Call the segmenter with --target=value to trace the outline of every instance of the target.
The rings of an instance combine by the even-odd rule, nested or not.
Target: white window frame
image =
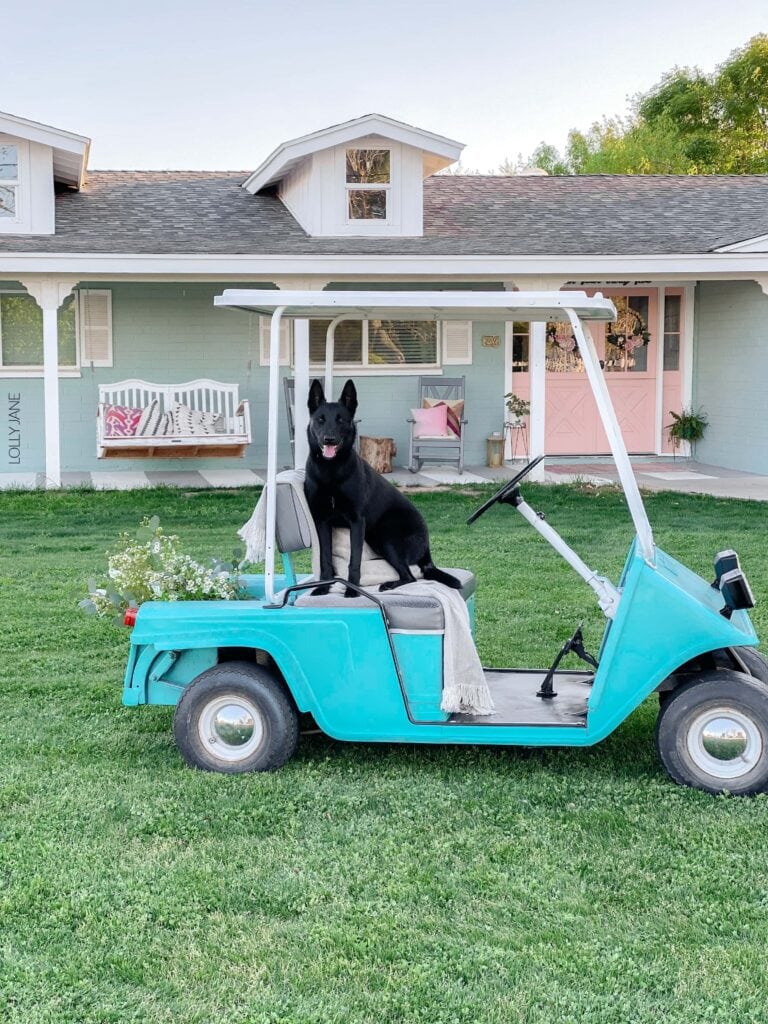
[[[349,145],[344,147],[343,171],[344,179],[344,208],[345,222],[347,226],[356,226],[374,224],[380,226],[391,226],[393,222],[392,213],[393,192],[392,187],[395,174],[395,161],[393,148],[385,145],[377,145],[372,143],[368,145]],[[350,183],[346,181],[346,156],[349,151],[365,149],[384,151],[389,154],[390,179],[388,183]],[[386,218],[354,218],[350,216],[349,210],[350,194],[354,191],[385,191]]]
[[[436,375],[441,375],[446,361],[443,349],[443,325],[441,321],[437,321],[437,329],[436,348],[438,360],[432,363],[385,364],[369,362],[369,353],[368,318],[361,321],[362,327],[362,363],[340,363],[334,362],[334,372],[355,374],[362,376],[385,376],[389,375],[398,376],[416,376],[423,375],[426,370]],[[310,373],[317,374],[324,370],[325,362],[309,364]],[[292,360],[292,366],[296,365]]]
[[[14,148],[16,155],[16,177],[13,179],[0,179],[0,186],[7,189],[12,189],[14,194],[14,212],[13,216],[6,216],[0,212],[0,223],[4,224],[18,224],[20,220],[21,201],[20,190],[22,172],[21,168],[22,160],[21,146],[14,140],[5,141],[0,136],[0,145],[9,148]]]
[[[2,311],[0,303],[0,377],[4,378],[27,377],[43,377],[43,364],[20,365],[16,364],[6,365],[3,362],[2,333]],[[81,377],[81,354],[79,308],[77,293],[74,298],[75,330],[76,344],[75,349],[76,363],[66,365],[59,364],[59,377]],[[0,295],[19,295],[28,296],[27,292],[16,289],[0,289]]]
[[[0,133],[0,144],[15,147],[17,159],[17,179],[3,179],[1,183],[7,187],[13,187],[15,192],[15,213],[14,217],[0,216],[0,234],[16,234],[25,233],[31,225],[31,212],[29,200],[30,190],[30,148],[27,140]]]

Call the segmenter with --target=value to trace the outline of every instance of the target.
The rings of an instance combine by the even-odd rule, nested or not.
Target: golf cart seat
[[[283,557],[288,576],[294,578],[291,555],[304,550],[312,550],[314,575],[318,577],[319,549],[316,533],[303,492],[303,474],[296,471],[287,471],[277,476],[276,529],[276,543]],[[420,631],[442,631],[444,627],[443,611],[439,601],[427,595],[412,595],[401,590],[378,592],[378,581],[366,583],[366,579],[375,580],[384,565],[392,573],[391,567],[382,559],[375,557],[366,559],[365,551],[360,575],[364,589],[369,589],[384,606],[392,629]],[[371,608],[371,602],[364,597],[346,598],[341,594],[333,592],[326,595],[314,595],[306,591],[296,598],[296,606],[341,607],[350,610],[359,607]],[[450,568],[445,570],[458,578],[462,582],[461,593],[472,609],[476,582],[475,574],[468,570]]]

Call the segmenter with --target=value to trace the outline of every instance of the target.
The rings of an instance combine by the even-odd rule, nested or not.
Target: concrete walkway
[[[768,500],[768,476],[761,476],[710,466],[684,459],[635,458],[631,460],[639,485],[643,490],[700,493],[726,497]],[[89,473],[63,473],[63,487],[84,486],[100,490],[125,490],[157,486],[171,486],[187,489],[232,488],[262,485],[266,471],[242,468],[168,471],[139,470],[127,471],[96,471]],[[467,466],[461,476],[450,466],[428,466],[415,475],[400,466],[388,478],[400,486],[433,488],[438,486],[484,484],[509,479],[522,468],[523,462],[507,462],[502,468],[492,469],[485,466]],[[545,483],[589,483],[595,486],[611,486],[619,481],[611,458],[568,459],[553,457],[545,462]],[[32,473],[10,474],[0,474],[0,489],[45,487],[45,475]]]

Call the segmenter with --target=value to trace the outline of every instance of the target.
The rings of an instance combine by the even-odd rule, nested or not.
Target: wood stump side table
[[[393,437],[378,437],[360,436],[360,455],[374,470],[380,473],[392,473],[392,460],[397,453],[397,449]]]

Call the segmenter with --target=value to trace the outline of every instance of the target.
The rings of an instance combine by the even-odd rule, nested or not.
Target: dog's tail
[[[433,580],[454,589],[461,589],[462,583],[454,576],[440,569],[434,565],[428,549],[423,559],[417,563],[422,571],[423,577],[429,580]]]

